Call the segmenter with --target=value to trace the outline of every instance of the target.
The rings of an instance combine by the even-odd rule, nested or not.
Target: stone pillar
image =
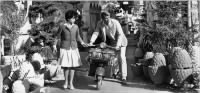
[[[83,20],[85,24],[89,25],[90,23],[90,14],[89,10],[90,6],[90,2],[85,2],[83,3],[82,14],[82,20]]]
[[[4,54],[4,41],[3,43],[4,39],[4,36],[1,36],[0,39],[1,40],[0,43],[0,52],[1,50],[0,55],[0,65],[2,65],[3,64],[1,59],[3,58],[1,58]]]
[[[90,10],[89,12],[90,8],[90,2],[83,2],[82,15],[82,19],[84,23],[83,30],[83,38],[84,42],[86,42],[87,43],[89,38],[88,35],[89,31],[90,19]]]
[[[199,33],[200,31],[200,0],[198,2],[198,13],[199,25]]]
[[[157,13],[151,11],[157,8],[155,4],[155,1],[146,1],[147,17],[147,19],[148,25],[149,23],[152,28],[154,24],[153,25],[153,21],[158,19]]]
[[[195,29],[198,31],[199,30],[199,26],[198,28],[199,25],[199,21],[198,14],[199,10],[198,12],[198,0],[192,0],[192,4],[191,7],[192,9],[191,10],[192,14],[191,12],[192,16],[191,14],[192,18],[192,24],[197,25],[198,26],[194,28]]]
[[[190,29],[191,26],[191,0],[188,0],[188,26]],[[190,30],[190,31],[191,31],[192,30]]]
[[[200,34],[199,27],[199,17],[198,4],[198,0],[192,0],[191,3],[191,24],[192,24],[196,27],[192,28],[194,29],[198,32],[196,33],[194,33],[194,39],[196,39],[200,38],[199,32]]]
[[[2,63],[1,59],[2,53],[2,47],[3,49],[2,45],[2,41],[1,43],[2,39],[2,28],[0,28],[0,66]],[[2,18],[3,14],[1,12],[0,14],[0,18]],[[0,93],[1,91],[1,90],[0,88]],[[0,86],[1,89],[1,86],[0,84]],[[1,80],[0,82],[1,83]]]
[[[1,66],[2,64],[1,58],[2,54],[2,43],[0,42],[0,64]],[[1,32],[0,33],[0,40],[1,41],[2,41]]]

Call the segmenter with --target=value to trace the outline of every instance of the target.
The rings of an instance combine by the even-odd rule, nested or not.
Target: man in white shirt
[[[127,44],[128,43],[127,39],[123,32],[122,28],[120,24],[117,20],[110,18],[110,13],[106,11],[105,11],[101,13],[101,17],[102,21],[101,19],[97,24],[97,28],[96,26],[95,32],[93,32],[90,42],[90,45],[92,45],[95,41],[97,38],[99,34],[101,34],[103,39],[103,42],[107,42],[105,43],[111,46],[113,46],[117,49],[120,49],[120,53],[119,53],[121,61],[122,81],[123,81],[122,84],[126,84],[127,71],[127,67],[126,56],[125,57]]]

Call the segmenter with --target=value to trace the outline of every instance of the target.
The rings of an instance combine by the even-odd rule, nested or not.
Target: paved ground
[[[171,92],[168,90],[163,88],[159,88],[155,86],[150,83],[147,83],[143,81],[140,81],[128,82],[128,85],[126,86],[121,85],[120,82],[120,81],[112,79],[105,79],[103,82],[103,84],[102,89],[98,90],[96,90],[95,83],[92,77],[82,76],[76,76],[75,82],[75,85],[74,85],[76,89],[74,90],[69,90],[67,89],[62,91],[66,91],[68,93],[135,93],[133,92],[142,93],[177,93],[175,92]],[[62,86],[63,81],[57,81],[59,82],[55,85],[52,86],[56,87],[61,88]]]
[[[87,72],[77,71],[75,75],[74,85],[76,89],[74,90],[62,89],[63,82],[63,78],[59,79],[59,81],[57,81],[57,83],[50,85],[46,89],[47,93],[199,93],[194,91],[193,92],[189,91],[191,92],[185,91],[186,92],[180,91],[176,91],[165,86],[156,86],[150,82],[148,81],[146,81],[140,77],[138,78],[135,77],[131,70],[130,65],[130,64],[134,63],[134,59],[133,59],[135,47],[134,46],[134,42],[129,43],[129,44],[133,44],[128,46],[127,48],[127,52],[128,76],[128,85],[126,86],[121,85],[119,80],[106,78],[103,82],[103,84],[102,89],[98,90],[96,90],[95,81],[94,83],[94,78],[92,77],[87,76]],[[85,60],[86,55],[87,57],[87,52],[80,52],[83,64],[83,68],[88,68],[88,65],[86,61]],[[64,76],[60,76],[58,77],[62,77]]]
[[[94,78],[92,77],[87,76],[87,72],[77,71],[75,75],[74,85],[76,89],[74,90],[70,90],[66,89],[64,90],[62,89],[63,81],[64,81],[62,77],[64,76],[57,76],[60,78],[58,82],[49,86],[52,88],[48,88],[46,89],[50,92],[47,93],[132,93],[136,92],[139,93],[178,93],[176,92],[168,91],[170,90],[165,88],[167,87],[158,87],[154,85],[150,82],[145,81],[141,78],[135,78],[135,76],[133,80],[130,80],[129,78],[128,86],[125,86],[121,85],[120,81],[116,79],[113,79],[107,78],[103,81],[103,85],[101,90],[96,90],[95,81],[94,83]],[[84,59],[87,54],[87,52],[81,52],[81,56],[83,61],[82,61],[84,65],[83,64],[83,68],[88,68],[87,62],[85,61],[84,60]]]
[[[49,92],[46,93],[198,93],[200,92],[192,91],[179,91],[172,89],[171,89],[165,85],[156,86],[150,82],[145,80],[141,78],[135,78],[135,80],[131,81],[129,81],[127,86],[125,86],[121,85],[120,81],[116,79],[114,79],[106,78],[103,82],[102,88],[99,90],[97,90],[95,85],[94,78],[92,77],[86,76],[86,73],[82,72],[76,72],[76,77],[74,81],[74,85],[76,89],[72,90],[66,89],[62,89],[63,81],[64,80],[61,80],[57,81],[57,83],[50,85],[47,89]]]

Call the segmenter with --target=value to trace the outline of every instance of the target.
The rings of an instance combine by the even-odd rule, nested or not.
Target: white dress
[[[68,49],[60,48],[60,63],[61,67],[80,67],[82,64],[78,48],[74,49],[73,50],[70,46],[70,49]],[[63,25],[67,26],[70,30],[72,28],[73,24],[72,25],[66,24]]]
[[[82,64],[79,52],[78,48],[74,49],[71,48],[68,50],[61,48],[60,51],[60,63],[61,67],[80,67]]]

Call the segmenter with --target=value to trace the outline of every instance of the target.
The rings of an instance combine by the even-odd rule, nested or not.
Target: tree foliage
[[[158,20],[154,20],[154,26],[152,27],[147,24],[148,23],[143,23],[142,28],[142,30],[144,30],[145,39],[144,41],[145,44],[149,43],[154,46],[153,51],[158,52],[168,52],[171,48],[175,46],[179,46],[188,50],[188,48],[192,40],[192,35],[193,35],[191,31],[188,30],[192,29],[187,26],[187,21],[184,20],[187,19],[187,2],[179,1],[157,1],[156,3],[157,9],[155,9],[151,12],[156,12],[158,16]],[[178,16],[181,14],[183,16]]]
[[[4,35],[8,37],[12,40],[15,40],[17,38],[19,29],[22,25],[24,20],[23,10],[22,13],[18,14],[17,13],[17,8],[15,4],[14,5],[14,1],[1,1],[0,6],[0,13],[2,13],[0,25],[1,27],[1,31],[2,35]]]
[[[34,19],[35,18],[39,16],[37,16],[39,13],[42,14],[43,21],[38,24],[34,23],[32,25],[32,29],[29,31],[30,35],[35,36],[42,36],[46,37],[46,43],[51,43],[56,39],[52,37],[53,34],[57,32],[59,25],[63,22],[64,22],[63,14],[66,9],[58,7],[60,3],[58,2],[47,2],[49,3],[43,2],[36,2],[30,9],[30,11],[29,16]]]

